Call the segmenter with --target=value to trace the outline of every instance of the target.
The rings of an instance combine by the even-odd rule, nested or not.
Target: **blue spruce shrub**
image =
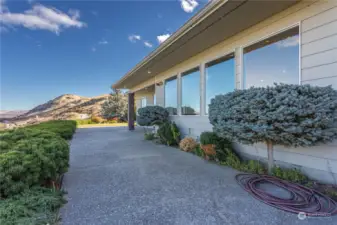
[[[139,108],[138,110],[137,121],[138,125],[143,126],[147,126],[158,125],[168,121],[169,113],[166,109],[160,106],[145,106],[147,107]]]
[[[272,87],[260,88],[252,88],[244,90],[238,90],[223,95],[219,95],[212,99],[209,108],[209,119],[214,131],[218,136],[242,143],[247,144],[251,144],[259,142],[263,142],[267,143],[269,154],[269,158],[272,157],[272,149],[274,144],[297,147],[300,146],[311,146],[321,142],[327,142],[331,141],[337,137],[337,91],[330,86],[324,87],[319,87],[307,85],[298,85],[276,84]],[[273,165],[269,165],[270,170]],[[273,162],[270,159],[269,164]]]

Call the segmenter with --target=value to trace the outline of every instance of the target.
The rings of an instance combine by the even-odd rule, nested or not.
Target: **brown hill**
[[[43,121],[57,119],[78,119],[84,116],[99,115],[101,112],[101,106],[106,100],[109,95],[108,94],[95,97],[84,97],[71,94],[65,94],[58,97],[43,104],[39,105],[25,113],[16,117],[11,121],[22,124],[29,123],[34,123],[34,121]]]

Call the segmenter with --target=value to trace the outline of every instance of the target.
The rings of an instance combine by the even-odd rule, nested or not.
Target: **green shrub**
[[[200,136],[200,143],[203,145],[214,144],[214,145],[218,143],[219,138],[214,132],[210,132],[206,131],[207,132],[202,132]]]
[[[27,127],[27,128],[31,128],[53,132],[59,135],[63,138],[67,140],[70,140],[73,136],[76,130],[76,121],[68,120],[51,120],[53,121],[49,121]]]
[[[0,134],[0,142],[2,147],[0,153],[0,197],[10,196],[19,193],[33,185],[38,185],[47,180],[56,180],[60,174],[64,173],[67,171],[69,159],[69,147],[67,142],[55,133],[44,130],[28,128],[22,128],[14,130],[8,131]]]
[[[180,138],[180,134],[179,129],[174,122],[165,122],[159,126],[159,128],[157,132],[159,138],[161,142],[169,146],[173,145],[176,146],[179,144]]]
[[[204,153],[200,146],[201,145],[197,145],[193,152],[194,152],[194,154],[200,157],[204,157]]]
[[[62,205],[66,203],[62,192],[45,188],[39,187],[34,187],[26,190],[20,194],[11,197],[0,201],[0,224],[3,225],[37,225],[56,224],[58,218],[57,211]]]
[[[151,132],[146,132],[148,133],[144,133],[144,139],[147,140],[151,140],[155,139],[155,134]]]
[[[309,146],[314,145],[320,142],[327,142],[331,141],[337,137],[337,130],[335,126],[336,119],[335,114],[337,111],[337,91],[330,86],[326,87],[315,87],[308,85],[294,85],[280,84],[273,87],[259,88],[253,88],[242,90],[237,90],[224,95],[217,95],[211,102],[209,106],[209,118],[210,122],[213,126],[213,131],[220,137],[246,144],[251,144],[259,142],[267,143],[269,153],[273,152],[273,145],[278,144],[286,146]],[[274,160],[270,157],[268,167],[270,173]],[[272,153],[267,155],[272,157]]]
[[[215,147],[217,154],[216,158],[217,158],[221,161],[225,160],[227,156],[227,150],[231,151],[232,149],[232,143],[229,141],[223,138],[218,137],[215,132],[211,132],[205,131],[207,132],[202,132],[200,136],[200,142],[202,145],[206,145],[210,144],[215,145]]]
[[[266,174],[266,169],[264,165],[258,161],[254,160],[250,160],[248,161],[244,161],[241,166],[240,170],[246,172],[260,174]]]
[[[76,120],[76,124],[79,125],[94,124],[96,124],[90,119],[82,119],[80,120]]]
[[[308,180],[308,178],[298,170],[296,169],[286,169],[278,167],[274,167],[272,170],[272,175],[273,175],[279,178],[290,181],[296,183],[300,183],[302,184],[307,182]]]
[[[138,125],[142,126],[146,126],[159,125],[167,121],[168,121],[169,113],[165,108],[158,106],[148,106],[138,109],[137,121]]]

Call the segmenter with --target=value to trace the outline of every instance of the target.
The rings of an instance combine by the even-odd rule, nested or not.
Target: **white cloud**
[[[157,39],[160,44],[164,42],[164,41],[170,37],[170,34],[165,34],[157,36]]]
[[[194,11],[194,9],[200,4],[195,0],[180,0],[181,2],[181,6],[184,11],[188,13],[190,13]]]
[[[76,20],[80,18],[80,11],[75,9],[70,9],[68,12],[68,14],[72,16],[72,19]]]
[[[299,39],[298,35],[296,36],[290,37],[277,43],[277,46],[280,48],[284,48],[296,46],[299,44]]]
[[[103,39],[97,43],[100,45],[104,45],[109,44],[107,43],[109,42],[104,39]]]
[[[144,41],[144,45],[147,47],[152,48],[153,46],[150,42],[146,41]]]
[[[39,4],[40,5],[34,5],[32,9],[28,10],[23,13],[12,13],[8,11],[3,11],[3,4],[1,7],[1,12],[0,23],[6,26],[22,26],[29,29],[34,30],[47,30],[59,34],[62,29],[67,28],[73,27],[77,28],[81,28],[86,26],[86,24],[78,20],[80,16],[80,12],[77,10],[69,10],[69,15],[54,8],[49,8]]]
[[[135,43],[137,41],[141,40],[141,36],[139,35],[129,35],[128,39],[130,40],[128,41]]]

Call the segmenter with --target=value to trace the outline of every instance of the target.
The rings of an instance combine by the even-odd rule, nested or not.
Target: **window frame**
[[[179,75],[177,74],[175,75],[165,79],[164,82],[163,86],[164,92],[164,108],[168,107],[166,105],[166,90],[165,86],[168,81],[176,80],[176,92],[177,100],[176,98],[177,103],[177,107],[176,105],[177,110],[177,114],[175,115],[169,115],[172,116],[178,116],[179,103],[178,98],[179,100],[179,96],[178,92],[179,94],[178,88],[179,90],[179,83],[178,78],[179,80]]]
[[[190,67],[189,69],[185,69],[184,71],[179,73],[179,75],[180,83],[179,81],[180,86],[180,90],[178,90],[178,93],[180,92],[180,96],[178,95],[178,105],[180,101],[180,104],[178,108],[179,111],[178,111],[177,115],[182,116],[201,116],[201,112],[202,106],[201,102],[202,100],[202,95],[200,87],[201,87],[201,72],[202,66],[200,65],[201,64]],[[199,86],[198,84],[199,92],[199,114],[193,115],[185,115],[182,113],[182,109],[183,105],[182,106],[183,100],[183,83],[182,79],[183,77],[193,73],[195,72],[199,72]]]
[[[241,57],[240,62],[240,77],[241,83],[240,85],[241,89],[247,89],[246,86],[244,76],[244,52],[244,48],[248,47],[262,41],[287,31],[294,28],[298,27],[299,45],[299,50],[298,55],[299,55],[298,59],[299,67],[298,76],[298,80],[297,85],[301,85],[302,78],[302,74],[301,63],[302,65],[301,50],[302,39],[301,30],[302,30],[301,25],[301,21],[300,21],[290,25],[282,28],[276,31],[270,33],[260,38],[259,38],[240,46],[240,53]]]
[[[203,89],[204,91],[203,96],[205,100],[203,108],[204,108],[204,116],[208,116],[208,114],[206,110],[207,108],[207,98],[206,100],[207,94],[207,82],[206,78],[207,72],[206,73],[208,66],[207,68],[207,64],[209,64],[217,60],[219,60],[222,58],[223,58],[227,57],[229,58],[227,59],[218,63],[212,65],[216,65],[218,64],[226,61],[229,59],[233,59],[234,61],[234,90],[236,89],[236,85],[237,81],[236,76],[238,71],[237,70],[237,56],[234,48],[230,51],[228,51],[221,55],[208,60],[204,62],[204,70]],[[232,56],[234,57],[230,58],[227,56],[234,55]]]

